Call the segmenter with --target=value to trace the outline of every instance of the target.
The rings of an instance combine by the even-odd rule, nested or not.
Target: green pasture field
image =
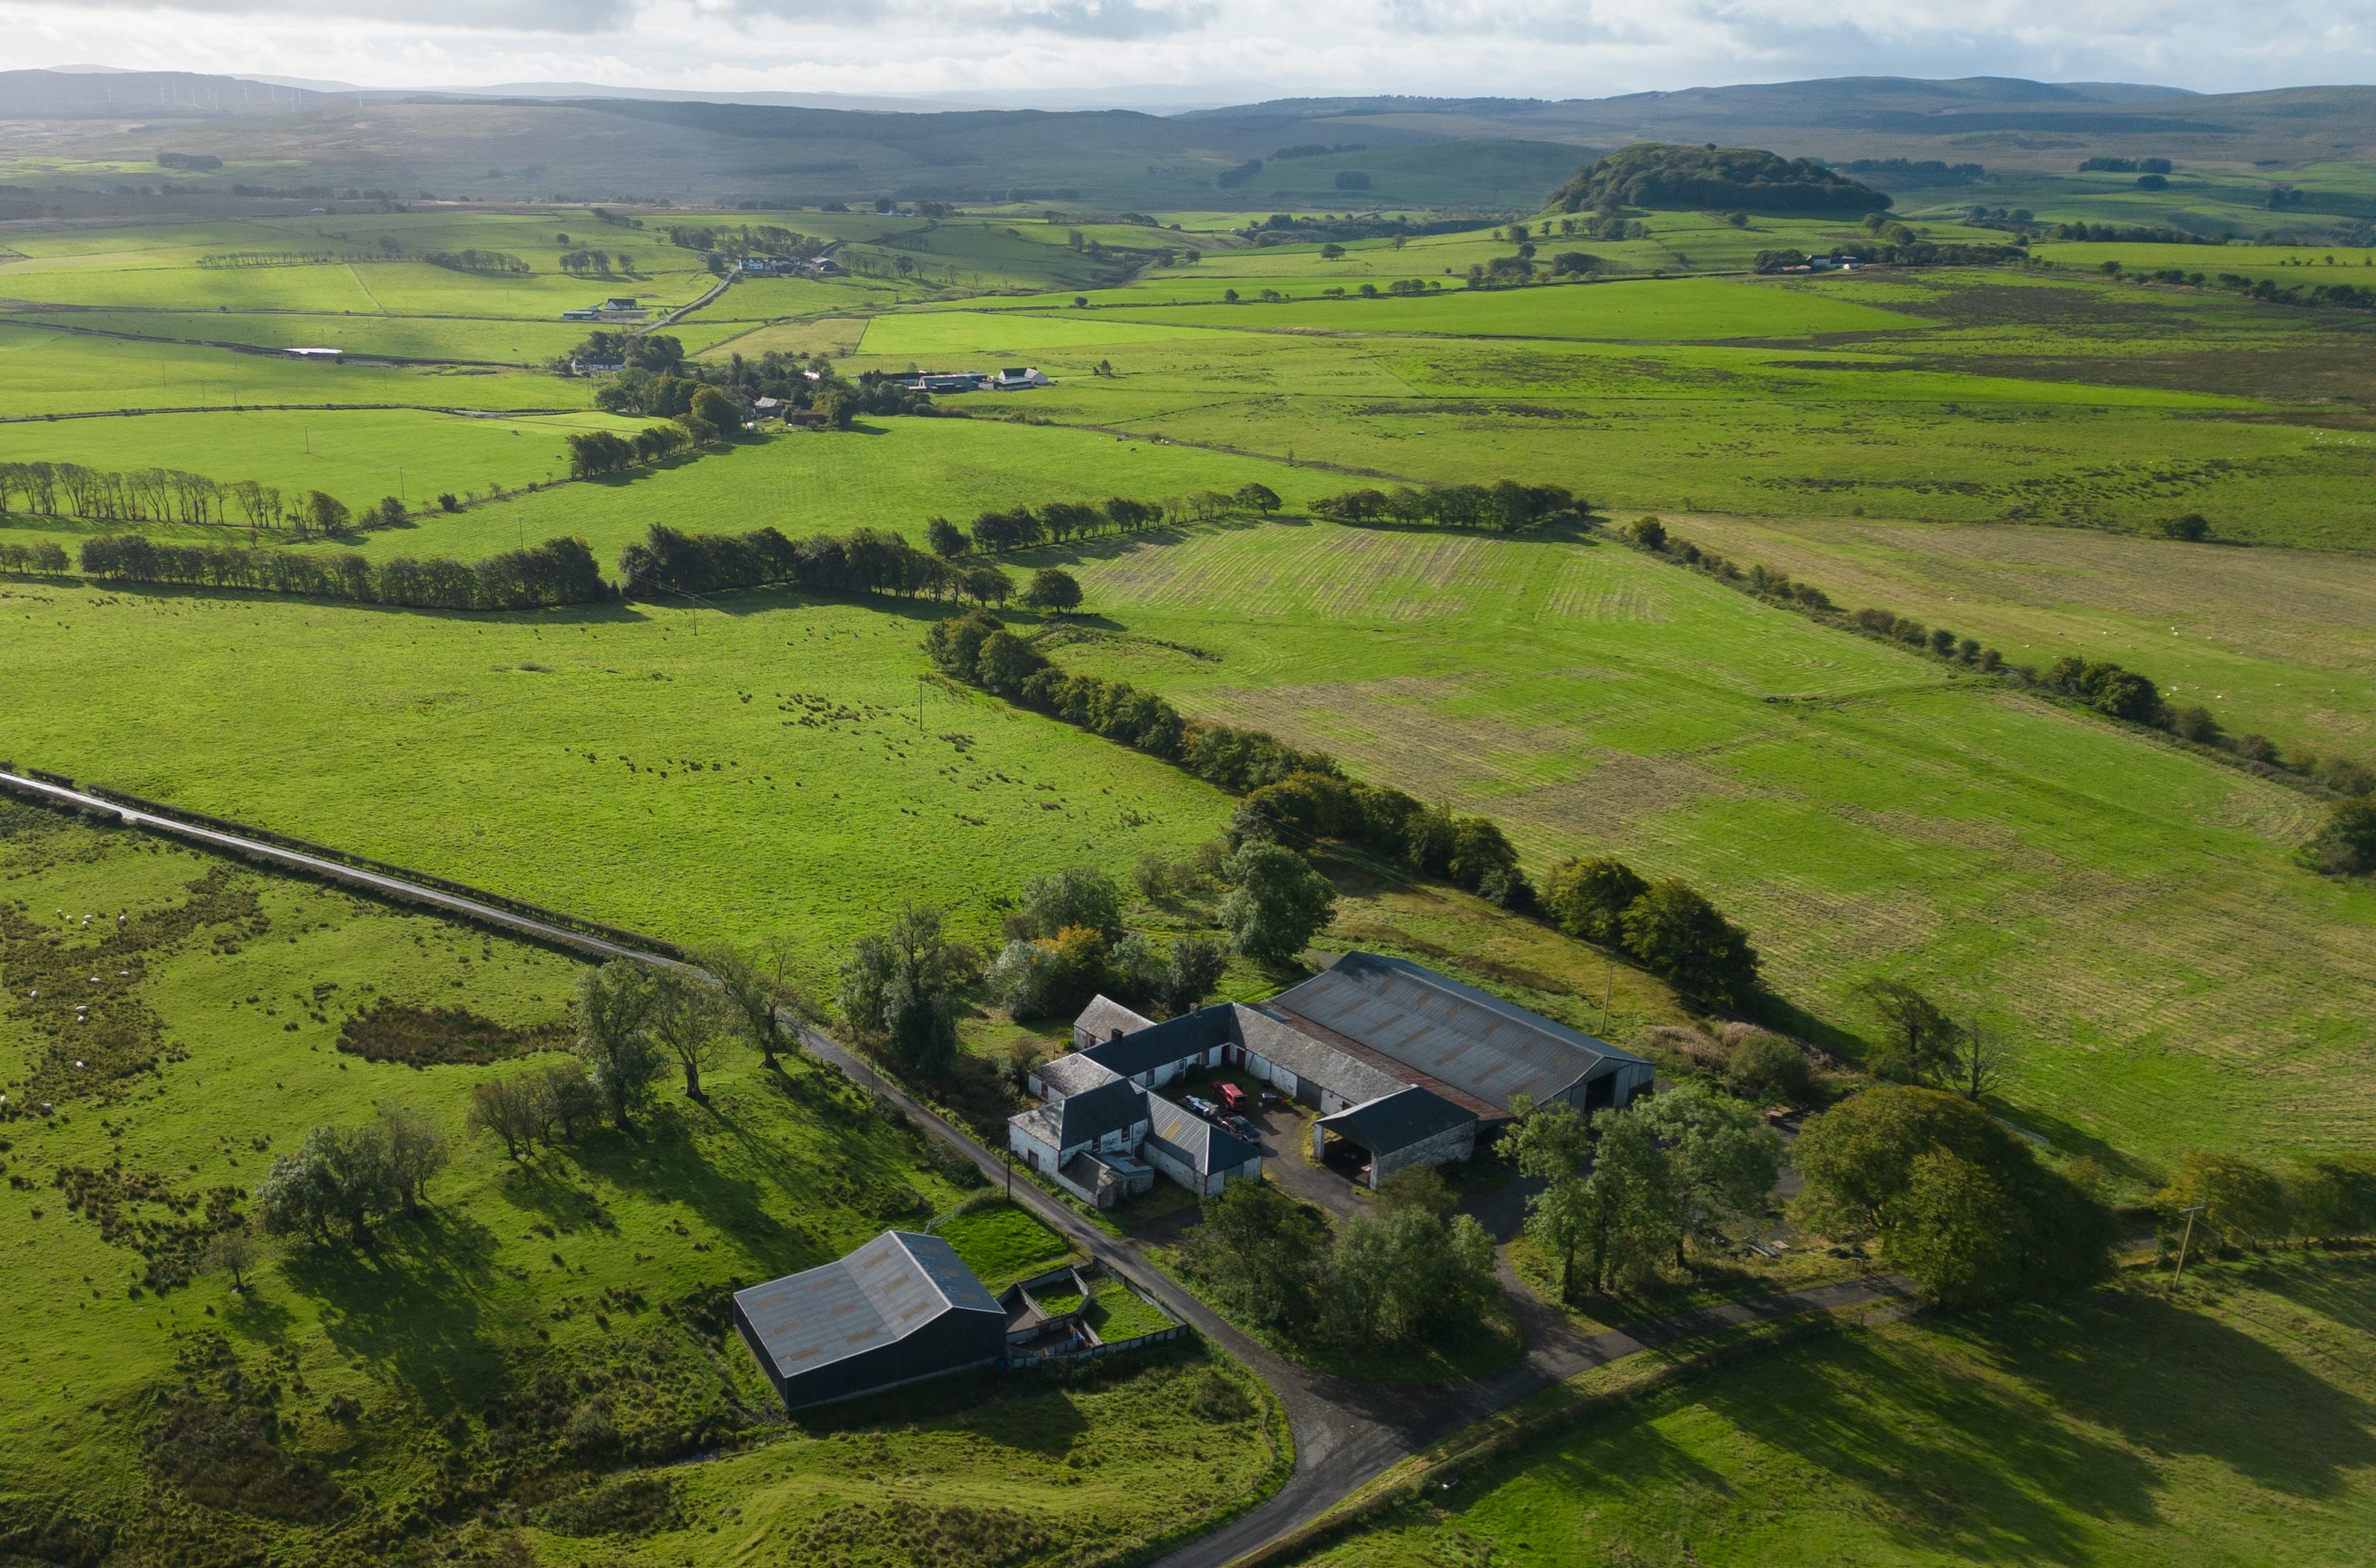
[[[1062,499],[1097,500],[1117,493],[1151,500],[1205,489],[1229,491],[1260,480],[1295,504],[1342,487],[1342,475],[1189,447],[1055,426],[1017,425],[992,419],[886,418],[864,420],[852,432],[788,431],[742,440],[650,470],[569,485],[452,515],[423,515],[409,528],[372,535],[360,546],[369,553],[450,554],[468,559],[566,533],[588,538],[607,566],[656,523],[692,531],[745,531],[767,525],[796,536],[867,525],[891,529],[920,542],[926,519],[940,514],[965,524],[982,511]],[[974,394],[969,404],[1005,412],[1019,394]]]
[[[771,351],[801,358],[820,354],[833,359],[854,354],[871,321],[866,318],[832,316],[768,322],[754,326],[747,322],[716,320],[701,312],[670,329],[693,355],[712,358],[738,353],[754,359]]]
[[[1333,464],[1383,478],[1454,481],[1504,474],[1559,482],[1609,505],[1791,517],[1906,517],[1942,521],[2022,520],[2131,531],[2180,511],[2203,511],[2228,538],[2363,549],[2376,536],[2369,453],[2330,423],[2363,400],[2376,348],[2351,312],[2281,310],[2233,297],[2113,285],[2087,276],[1985,270],[1765,282],[1656,281],[1442,298],[1196,308],[1064,310],[1015,320],[940,307],[881,320],[861,345],[988,341],[1048,371],[1064,385],[1029,395],[1036,416]],[[1783,308],[1762,326],[1736,318],[1720,330],[1774,332],[1838,310],[1894,324],[1888,330],[1819,339],[1808,347],[1363,336],[1361,326],[1394,310],[1465,331],[1480,310],[1503,313],[1526,332],[1582,330],[1554,318],[1582,301],[1671,297]],[[1091,342],[1110,317],[1151,327],[1236,327],[1189,339]],[[989,339],[899,323],[956,314],[1001,323]],[[900,370],[916,355],[866,353],[857,363]],[[1262,330],[1296,319],[1339,322],[1333,331]],[[1033,341],[1031,319],[1052,323],[1046,339]],[[1104,359],[1114,376],[1087,376]]]
[[[699,607],[635,606],[498,618],[362,609],[261,596],[72,587],[0,583],[0,638],[15,692],[5,724],[6,753],[20,766],[43,766],[682,941],[784,939],[807,984],[825,995],[851,941],[883,926],[905,900],[942,906],[967,940],[995,940],[1001,906],[1030,876],[1082,861],[1122,876],[1148,850],[1178,859],[1221,829],[1229,798],[1177,770],[1064,726],[919,683],[930,606],[742,593]],[[407,537],[408,553],[441,553],[452,541]]]
[[[2368,1147],[2376,1143],[2376,1082],[2360,1070],[2375,966],[2359,936],[2376,905],[2367,888],[2318,879],[2289,859],[2323,809],[2296,791],[1951,670],[1927,658],[1815,624],[1606,539],[1562,534],[1509,538],[1289,522],[1213,527],[1022,556],[1068,565],[1122,638],[1065,648],[1064,664],[1162,690],[1188,712],[1259,726],[1339,755],[1355,773],[1497,818],[1537,873],[1561,855],[1607,852],[1702,886],[1749,931],[1781,996],[1846,1030],[1868,1027],[1856,986],[1874,977],[1905,978],[2014,1030],[2025,1050],[2005,1114],[2073,1153],[2091,1148],[2134,1172],[2191,1147]]]
[[[2065,655],[2112,659],[2153,676],[2170,703],[2207,705],[2234,733],[2265,733],[2289,751],[2299,748],[2376,761],[2376,565],[2364,555],[2178,543],[2066,529],[1939,526],[1898,521],[1820,520],[1792,522],[1691,514],[1667,519],[1678,534],[1744,563],[1761,563],[1820,586],[1845,606],[1878,605],[2000,647],[2009,661],[2045,666]]]
[[[0,1333],[15,1393],[0,1411],[0,1489],[17,1524],[53,1516],[113,1527],[119,1550],[238,1538],[316,1558],[357,1504],[405,1537],[454,1540],[480,1502],[526,1517],[552,1561],[578,1561],[590,1541],[550,1502],[738,1431],[736,1454],[697,1477],[644,1471],[680,1502],[659,1529],[606,1527],[605,1561],[721,1562],[754,1537],[817,1527],[822,1510],[961,1498],[991,1509],[1045,1485],[1080,1444],[1100,1456],[1094,1486],[1047,1496],[1039,1514],[1073,1543],[1127,1542],[1248,1499],[1273,1463],[1259,1421],[1187,1417],[1204,1463],[1195,1487],[1157,1478],[1154,1430],[1176,1431],[1197,1376],[1195,1361],[1115,1373],[1071,1391],[1004,1378],[841,1411],[830,1424],[785,1425],[741,1341],[703,1305],[718,1292],[822,1263],[894,1225],[919,1229],[963,1197],[920,1139],[832,1073],[796,1059],[773,1075],[738,1050],[713,1073],[700,1105],[668,1085],[634,1134],[602,1131],[516,1162],[462,1121],[470,1085],[529,1064],[409,1065],[340,1051],[341,1026],[375,1004],[462,1008],[515,1032],[562,1024],[575,964],[541,950],[23,806],[0,802],[0,886],[17,981],[45,931],[111,977],[94,1002],[95,1035],[151,1027],[169,1046],[157,1069],[91,1083],[62,1065],[58,1018],[11,988],[0,1009],[0,1073],[14,1104],[54,1096],[58,1114],[8,1120],[0,1163],[23,1180],[0,1195],[0,1235],[18,1305]],[[146,1289],[138,1224],[174,1217],[156,1199],[126,1198],[112,1238],[52,1184],[58,1168],[118,1166],[178,1198],[223,1186],[248,1190],[316,1124],[368,1121],[381,1102],[408,1105],[446,1134],[454,1164],[429,1184],[425,1218],[384,1221],[371,1250],[271,1242],[244,1294],[219,1275],[169,1290]],[[218,1337],[223,1355],[276,1389],[278,1454],[322,1464],[347,1506],[279,1512],[259,1485],[175,1496],[140,1442],[159,1400]],[[614,1379],[606,1395],[571,1395],[618,1443],[559,1441],[522,1416],[546,1387],[591,1373]],[[1027,1216],[1007,1210],[1006,1252],[1062,1255],[1062,1243]],[[509,1416],[513,1460],[487,1432]]]
[[[1878,1568],[1942,1568],[1949,1564],[2322,1564],[2354,1560],[2376,1525],[2376,1434],[2366,1395],[2376,1369],[2376,1269],[2350,1257],[2289,1257],[2220,1269],[2172,1302],[2140,1280],[2059,1303],[1847,1329],[1749,1352],[1747,1358],[1683,1377],[1632,1402],[1590,1405],[1540,1438],[1449,1478],[1450,1486],[1302,1560],[1343,1568],[1403,1568],[1487,1561],[1520,1568],[1587,1561],[1787,1568],[1848,1561]],[[1617,1378],[1597,1373],[1576,1386],[1585,1392]]]
[[[440,490],[462,494],[548,480],[568,474],[567,434],[583,429],[636,430],[649,421],[589,412],[543,417],[482,417],[407,409],[174,413],[0,424],[0,461],[74,462],[95,468],[161,467],[204,474],[223,482],[250,479],[279,487],[291,500],[318,487],[358,508],[393,494],[416,508],[431,505]]]
[[[383,403],[504,410],[591,407],[591,382],[473,368],[459,372],[442,368],[297,362],[276,355],[245,353],[188,343],[146,341],[39,327],[0,313],[0,420],[130,408],[348,403]]]

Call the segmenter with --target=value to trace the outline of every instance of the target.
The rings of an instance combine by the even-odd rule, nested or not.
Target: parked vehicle
[[[1243,1115],[1228,1114],[1222,1117],[1219,1124],[1224,1130],[1251,1144],[1259,1146],[1261,1142],[1261,1131]]]
[[[1214,1120],[1220,1115],[1220,1109],[1213,1101],[1193,1095],[1183,1097],[1183,1101],[1187,1108],[1196,1114],[1208,1120]]]
[[[1231,1114],[1242,1114],[1248,1106],[1250,1099],[1246,1091],[1234,1083],[1225,1081],[1217,1085],[1216,1091],[1219,1101]]]

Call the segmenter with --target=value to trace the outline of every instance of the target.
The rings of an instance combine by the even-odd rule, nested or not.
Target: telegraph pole
[[[2182,1244],[2166,1296],[2172,1294],[2182,1275],[2196,1216],[2203,1213],[2207,1205],[2198,1204],[2186,1208],[2182,1212],[2186,1217],[2186,1224],[2182,1236]]]

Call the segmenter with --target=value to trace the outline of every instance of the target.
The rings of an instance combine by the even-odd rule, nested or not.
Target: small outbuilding
[[[944,1240],[931,1234],[890,1230],[834,1263],[740,1291],[733,1298],[735,1326],[789,1411],[843,1400],[966,1369],[999,1363],[1007,1350],[1008,1314]]]

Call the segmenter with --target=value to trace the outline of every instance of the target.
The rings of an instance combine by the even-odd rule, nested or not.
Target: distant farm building
[[[292,358],[310,361],[336,362],[341,359],[344,350],[333,347],[294,347],[284,350],[286,355]]]
[[[932,393],[954,393],[989,389],[994,378],[988,372],[973,371],[926,371],[911,377],[902,384],[907,389]]]
[[[1325,1158],[1331,1143],[1366,1156],[1359,1175],[1373,1188],[1401,1167],[1452,1164],[1472,1157],[1478,1136],[1510,1121],[1514,1096],[1590,1111],[1625,1105],[1653,1081],[1648,1061],[1412,963],[1356,951],[1267,1003],[1220,1003],[1157,1024],[1101,996],[1075,1020],[1076,1051],[1037,1065],[1028,1082],[1048,1103],[1011,1119],[1010,1147],[1031,1165],[1100,1207],[1138,1190],[1136,1173],[1148,1166],[1202,1194],[1260,1174],[1260,1150],[1154,1092],[1197,1069],[1234,1068],[1316,1112],[1313,1154]]]
[[[1023,389],[1052,385],[1051,380],[1036,368],[1001,368],[991,381],[992,389],[998,390]]]
[[[740,1291],[733,1298],[736,1327],[788,1411],[846,1399],[965,1369],[1000,1363],[1006,1354],[1009,1315],[944,1240],[932,1235],[893,1230],[833,1263]]]

